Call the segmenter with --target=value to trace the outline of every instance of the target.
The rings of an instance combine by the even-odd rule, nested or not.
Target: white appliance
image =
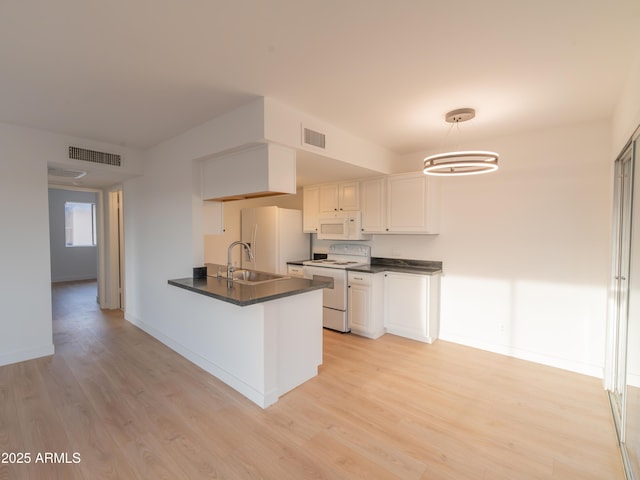
[[[309,257],[310,251],[310,242],[309,235],[302,232],[302,212],[298,210],[285,209],[274,206],[263,207],[247,208],[241,210],[241,237],[242,241],[250,244],[254,255],[254,261],[250,260],[245,250],[242,254],[242,268],[287,275],[287,262]]]
[[[361,211],[342,211],[324,215],[319,217],[317,238],[321,240],[367,240],[372,237],[362,233],[361,220]]]
[[[347,311],[348,307],[347,300],[347,268],[366,265],[370,264],[370,247],[365,245],[351,244],[333,244],[329,248],[327,259],[303,261],[303,269],[305,278],[324,277],[333,280],[333,287],[323,289],[323,327],[347,333],[350,329]]]

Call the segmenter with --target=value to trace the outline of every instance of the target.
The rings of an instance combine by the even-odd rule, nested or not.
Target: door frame
[[[105,190],[94,188],[79,187],[66,185],[48,184],[48,189],[56,189],[96,193],[97,267],[97,300],[101,309],[113,309],[124,308],[124,248],[123,217],[122,213],[123,207],[122,185],[116,185],[106,190],[107,195],[105,200]],[[112,196],[113,191],[119,192],[119,204],[113,205]],[[114,213],[116,214],[116,224],[112,226]],[[122,301],[120,296],[122,290]]]
[[[118,185],[111,188],[107,191],[107,201],[105,207],[107,246],[105,263],[106,267],[105,276],[105,299],[103,304],[101,301],[101,308],[116,309],[120,309],[124,310],[125,304],[124,271],[124,232],[123,209],[123,187]]]

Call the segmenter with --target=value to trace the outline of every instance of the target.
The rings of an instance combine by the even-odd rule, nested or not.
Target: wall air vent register
[[[322,133],[311,130],[307,128],[303,127],[303,144],[308,145],[319,148],[325,149],[326,139],[326,135]]]
[[[102,164],[116,166],[121,166],[121,155],[80,148],[80,147],[69,146],[69,158],[72,159],[85,161]]]

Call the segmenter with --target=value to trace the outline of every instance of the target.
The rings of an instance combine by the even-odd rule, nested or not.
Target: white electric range
[[[324,280],[328,279],[334,283],[332,287],[323,289],[323,327],[342,332],[349,332],[347,292],[347,268],[370,265],[370,246],[355,244],[332,244],[329,248],[326,259],[311,260],[303,262],[303,270],[305,278],[323,277]]]

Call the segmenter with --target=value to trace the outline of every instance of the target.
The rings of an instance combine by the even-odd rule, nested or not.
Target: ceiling
[[[474,107],[478,114],[464,134],[468,139],[493,137],[561,125],[609,118],[640,49],[640,2],[636,0],[540,0],[535,2],[507,0],[459,0],[452,2],[429,0],[325,0],[321,2],[301,0],[180,0],[112,0],[108,2],[80,0],[7,0],[0,2],[0,121],[133,147],[147,148],[260,96],[269,96],[397,153],[406,154],[438,147],[447,132],[443,114],[454,108]]]

